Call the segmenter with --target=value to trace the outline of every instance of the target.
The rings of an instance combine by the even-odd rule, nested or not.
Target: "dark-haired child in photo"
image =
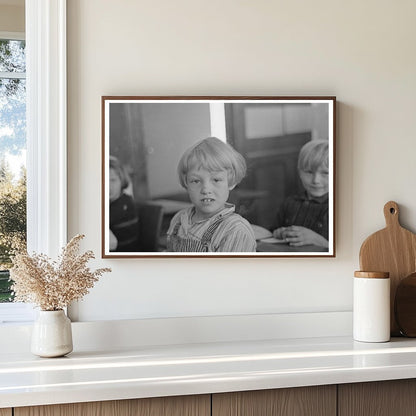
[[[136,207],[132,196],[125,192],[129,184],[128,177],[124,168],[116,157],[110,155],[110,167],[109,171],[110,179],[109,195],[110,201],[110,251],[119,251],[123,252],[136,251],[138,242],[138,219]]]

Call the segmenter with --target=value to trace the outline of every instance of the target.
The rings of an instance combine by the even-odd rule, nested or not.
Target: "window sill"
[[[0,303],[0,325],[18,325],[27,324],[33,321],[35,317],[35,312],[33,309],[32,305],[23,303]]]

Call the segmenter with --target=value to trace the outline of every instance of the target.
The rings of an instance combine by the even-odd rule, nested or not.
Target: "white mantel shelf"
[[[326,337],[322,338],[202,343],[198,344],[130,347],[125,349],[94,351],[76,351],[63,358],[43,359],[35,357],[28,353],[10,353],[0,354],[0,408],[46,404],[197,394],[331,384],[411,378],[416,378],[416,339],[394,338],[389,343],[371,344],[355,342],[349,337]]]

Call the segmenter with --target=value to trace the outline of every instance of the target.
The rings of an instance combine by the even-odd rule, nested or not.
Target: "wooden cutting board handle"
[[[391,289],[391,334],[394,336],[400,334],[399,329],[394,317],[394,301],[397,287],[401,280],[410,274],[416,271],[416,235],[401,226],[399,220],[399,207],[397,203],[393,201],[389,201],[384,206],[384,213],[386,224],[385,228],[376,232],[368,237],[363,243],[361,247],[359,256],[360,268],[363,271],[381,271],[390,273]]]
[[[401,227],[399,221],[399,207],[397,203],[393,201],[390,201],[385,204],[384,209],[384,214],[387,228],[388,227]]]

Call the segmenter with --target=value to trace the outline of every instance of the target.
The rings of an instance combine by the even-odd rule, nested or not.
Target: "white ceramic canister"
[[[386,342],[390,340],[390,280],[388,272],[375,272],[357,271],[354,273],[353,296],[353,337],[355,341],[370,342]]]

